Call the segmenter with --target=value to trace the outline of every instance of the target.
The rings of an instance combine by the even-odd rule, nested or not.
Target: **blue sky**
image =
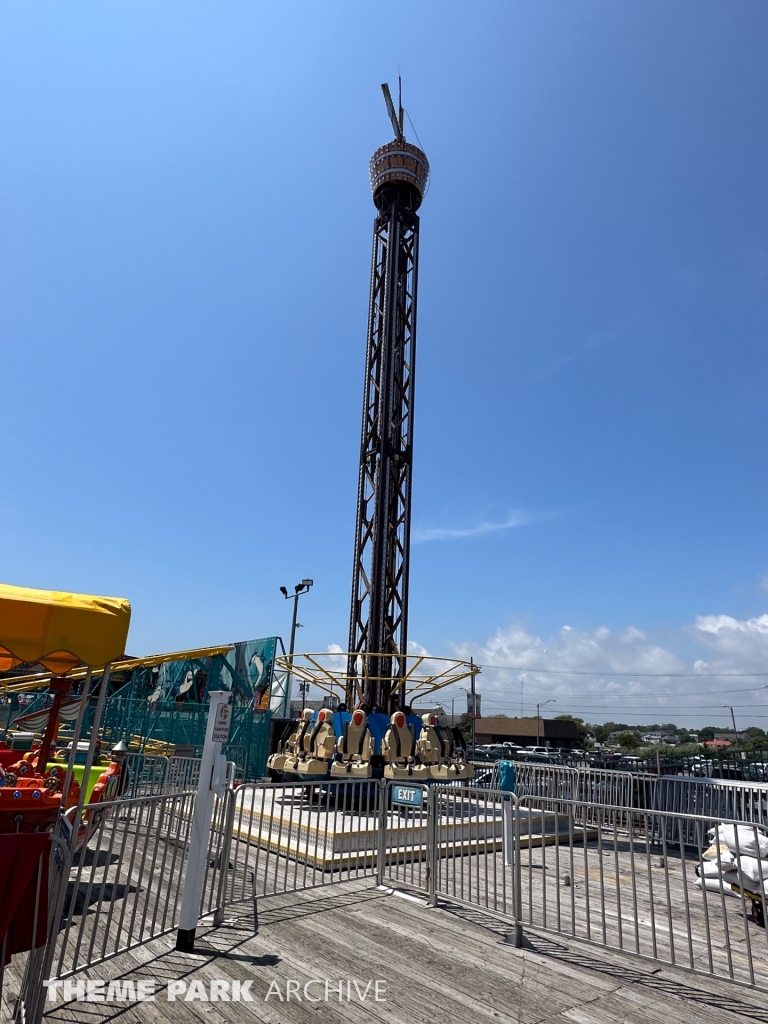
[[[557,709],[613,718],[635,692],[638,720],[726,721],[722,701],[736,684],[709,674],[768,671],[768,555],[765,444],[768,405],[767,8],[763,2],[393,3],[339,3],[134,3],[5,4],[0,12],[0,451],[0,579],[27,586],[126,595],[134,606],[129,650],[142,654],[287,631],[290,619],[277,587],[311,575],[316,585],[300,609],[302,649],[346,646],[372,214],[366,162],[390,133],[378,85],[404,75],[404,102],[433,167],[433,180],[422,214],[410,636],[433,654],[473,653],[483,664],[487,709],[513,710],[521,674],[492,667],[558,668],[559,677],[529,671],[526,702],[556,695]],[[768,702],[754,689],[732,698],[751,720],[768,727]],[[619,676],[658,669],[666,678]]]

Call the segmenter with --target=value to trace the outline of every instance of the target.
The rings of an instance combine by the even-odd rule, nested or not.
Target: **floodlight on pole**
[[[550,703],[556,702],[556,699],[552,698],[542,702],[537,703],[537,715],[536,719],[537,729],[537,734],[536,745],[539,746],[540,730],[540,709],[547,704]]]
[[[733,706],[723,704],[723,707],[729,709],[731,714],[733,728],[734,734],[734,738],[735,744],[738,744],[738,736],[737,727],[736,727],[734,710]]]
[[[294,595],[289,594],[286,586],[280,586],[280,592],[286,600],[293,599],[294,604],[293,611],[289,655],[289,663],[292,669],[295,644],[295,637],[297,626],[297,617],[299,597],[303,594],[308,592],[313,585],[314,580],[306,578],[294,586]],[[287,682],[287,691],[290,698],[292,683],[292,672],[289,672],[289,676]],[[302,711],[304,707],[306,698],[306,690],[302,687]]]

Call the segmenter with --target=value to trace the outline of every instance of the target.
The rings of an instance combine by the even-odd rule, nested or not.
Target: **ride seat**
[[[429,778],[436,781],[445,781],[469,779],[474,777],[474,768],[465,761],[462,750],[458,748],[452,733],[444,716],[427,713],[422,718],[422,730],[416,747],[420,760],[428,766]]]
[[[302,752],[304,740],[308,740],[309,725],[313,714],[312,710],[308,708],[303,710],[295,727],[278,752],[270,756],[266,766],[277,771],[292,770],[287,768],[287,761],[295,762]]]
[[[306,744],[306,749],[296,763],[294,770],[300,774],[313,775],[323,775],[327,774],[330,762],[334,755],[336,747],[336,738],[333,723],[333,711],[326,708],[320,710],[314,727],[309,734],[309,738]]]
[[[331,767],[331,776],[337,778],[370,778],[372,774],[371,759],[373,751],[373,742],[365,712],[358,708],[353,713],[350,721],[344,723],[344,731],[337,741],[337,757]]]
[[[438,728],[438,718],[436,714],[428,713],[422,716],[422,728],[417,744],[417,753],[422,763],[429,765],[437,764],[448,755],[444,738]]]
[[[384,777],[388,779],[404,779],[414,782],[426,781],[429,773],[428,767],[415,761],[416,744],[412,730],[407,724],[405,714],[401,711],[396,711],[391,716],[389,726],[382,741],[382,755],[385,761]]]

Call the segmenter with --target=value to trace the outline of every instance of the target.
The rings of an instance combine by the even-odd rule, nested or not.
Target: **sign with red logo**
[[[227,703],[218,705],[214,722],[212,736],[212,741],[216,743],[227,743],[229,738],[231,715],[231,707]]]

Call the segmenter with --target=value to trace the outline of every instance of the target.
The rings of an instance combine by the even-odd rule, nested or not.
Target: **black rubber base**
[[[181,929],[177,930],[176,950],[187,953],[194,953],[195,934],[196,929],[192,929]]]

